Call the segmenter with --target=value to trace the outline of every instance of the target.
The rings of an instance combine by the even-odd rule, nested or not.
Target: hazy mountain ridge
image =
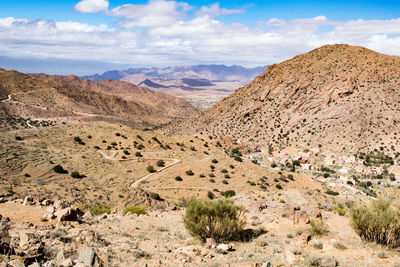
[[[185,78],[198,79],[206,79],[212,81],[250,81],[255,76],[264,71],[266,67],[247,68],[235,65],[231,66],[219,65],[196,65],[194,66],[178,66],[162,68],[132,68],[125,70],[114,70],[105,72],[102,74],[98,74],[82,76],[81,78],[95,81],[99,81],[104,79],[119,80],[131,75],[140,74],[144,74],[145,76],[163,79],[181,79]]]

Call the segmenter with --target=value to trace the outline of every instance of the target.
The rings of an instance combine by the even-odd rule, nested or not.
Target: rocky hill
[[[122,81],[117,81],[106,79],[99,82],[94,82],[87,79],[80,79],[79,77],[71,75],[69,76],[59,76],[40,74],[31,74],[31,76],[50,80],[60,82],[65,85],[79,88],[108,95],[117,96],[125,100],[137,103],[144,107],[147,107],[152,109],[154,113],[159,113],[167,116],[181,118],[190,116],[196,114],[196,109],[186,101],[184,99],[175,97],[161,93],[152,91],[146,88],[137,86],[133,84]]]
[[[2,124],[15,118],[24,118],[33,121],[46,120],[67,122],[71,120],[88,119],[96,119],[118,121],[138,128],[142,128],[158,126],[169,122],[177,117],[181,118],[192,114],[196,111],[190,104],[183,100],[162,94],[153,92],[147,89],[137,87],[127,83],[121,82],[105,81],[100,84],[82,80],[77,77],[61,77],[42,75],[28,75],[13,71],[7,71],[0,69],[0,111]],[[33,125],[27,123],[28,127]]]
[[[320,146],[338,152],[350,152],[375,149],[396,150],[400,148],[397,136],[399,130],[400,112],[400,57],[380,54],[365,48],[346,45],[327,45],[278,64],[269,66],[263,73],[246,86],[237,90],[231,95],[197,116],[168,128],[169,133],[178,133],[190,131],[202,131],[218,135],[228,136],[242,142],[274,151],[278,151],[297,146],[307,148]]]

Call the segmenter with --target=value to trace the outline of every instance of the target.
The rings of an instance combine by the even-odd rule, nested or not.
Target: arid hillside
[[[140,88],[121,82],[104,82],[100,84],[88,81],[83,81],[76,77],[54,77],[43,75],[32,76],[12,71],[0,70],[0,113],[2,117],[2,124],[13,124],[9,121],[15,118],[19,118],[20,122],[24,124],[22,120],[27,119],[31,121],[24,126],[31,126],[30,122],[46,120],[52,123],[83,119],[99,119],[119,122],[139,128],[149,128],[167,123],[176,118],[181,118],[193,114],[196,110],[184,100]],[[131,92],[130,97],[122,98],[123,93],[117,93],[126,90]]]
[[[157,92],[152,91],[144,87],[140,87],[130,83],[122,81],[117,81],[106,79],[98,82],[94,82],[87,79],[80,79],[79,77],[71,75],[69,76],[58,76],[42,74],[31,74],[31,76],[60,82],[65,85],[71,86],[87,90],[120,97],[125,100],[135,102],[145,107],[150,107],[156,112],[160,112],[168,116],[181,118],[183,117],[187,117],[196,113],[195,108],[186,101],[184,99]]]
[[[242,142],[249,143],[255,146],[267,148],[271,151],[281,151],[286,148],[295,146],[306,147],[324,146],[337,152],[352,152],[362,150],[370,150],[375,148],[398,149],[400,145],[397,138],[400,106],[400,57],[380,54],[365,48],[346,45],[327,45],[278,64],[269,66],[264,73],[249,84],[197,116],[176,124],[167,130],[170,133],[179,133],[191,131],[203,131],[212,134],[227,136]]]

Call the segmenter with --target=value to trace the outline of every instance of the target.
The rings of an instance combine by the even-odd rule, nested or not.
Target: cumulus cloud
[[[108,12],[109,15],[119,17],[123,17],[125,18],[118,23],[121,27],[127,28],[139,26],[142,27],[153,27],[164,26],[174,24],[176,20],[184,18],[185,12],[191,8],[189,4],[181,2],[158,0],[153,0],[148,3],[143,5],[139,4],[136,5],[130,4],[123,5],[115,8]]]
[[[197,12],[196,13],[197,16],[204,16],[204,15],[212,17],[218,17],[224,15],[228,15],[242,13],[246,11],[242,9],[231,9],[221,8],[219,3],[215,3],[209,6],[202,6],[200,10]]]
[[[0,55],[20,57],[50,58],[84,60],[96,60],[111,63],[157,66],[163,66],[181,64],[220,63],[251,66],[275,63],[326,44],[343,43],[364,46],[386,54],[400,55],[400,18],[389,20],[365,20],[333,21],[323,16],[290,20],[283,20],[275,18],[260,22],[255,26],[250,27],[240,23],[226,24],[217,18],[223,11],[203,13],[191,12],[189,5],[181,2],[159,0],[150,2],[144,5],[123,5],[107,12],[110,15],[122,18],[119,24],[124,27],[105,25],[91,25],[71,21],[31,20],[11,18],[0,18]],[[216,10],[222,9],[218,5]]]
[[[83,0],[79,2],[74,6],[74,9],[80,12],[85,13],[95,13],[109,9],[108,8],[109,4],[108,0]]]

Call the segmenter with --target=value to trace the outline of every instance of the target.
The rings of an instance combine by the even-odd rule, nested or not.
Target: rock
[[[12,250],[10,246],[10,243],[11,239],[9,233],[9,227],[10,229],[9,222],[6,220],[1,218],[1,214],[0,216],[0,254],[6,255],[7,254],[11,254]]]
[[[50,213],[48,214],[53,214],[55,211],[55,207],[53,206],[49,206],[46,208],[46,212]]]
[[[56,267],[56,264],[52,261],[48,261],[50,262],[46,262],[44,265],[43,263],[43,267]]]
[[[0,203],[4,203],[8,201],[3,197],[0,197]]]
[[[78,214],[77,210],[69,207],[61,210],[58,210],[55,214],[59,222],[64,221],[74,221],[78,219]]]
[[[337,260],[333,257],[325,256],[321,258],[321,261],[320,266],[323,267],[336,267],[338,264]]]
[[[63,263],[61,262],[65,261],[65,259],[64,250],[60,250],[57,254],[56,259],[58,263]]]
[[[173,211],[177,210],[177,208],[174,204],[173,206],[169,206],[164,210],[169,211]]]
[[[29,195],[25,197],[23,203],[24,206],[32,205],[34,204],[33,199],[33,197]]]
[[[216,249],[220,252],[225,253],[229,251],[233,251],[234,249],[234,244],[221,244],[219,245],[218,245]]]
[[[217,244],[214,238],[207,238],[205,243],[205,247],[208,248],[216,248],[217,246]]]
[[[53,204],[53,201],[49,199],[46,199],[41,202],[42,206],[49,206]]]
[[[299,238],[301,243],[304,244],[308,244],[312,238],[310,234],[306,233],[302,233],[304,234],[301,234]]]
[[[296,210],[294,213],[294,218],[293,223],[296,224],[306,224],[310,223],[310,219],[306,211]]]
[[[67,259],[61,263],[61,266],[64,267],[71,267],[73,266],[73,262],[72,259],[69,258]]]
[[[23,261],[19,260],[13,260],[9,262],[8,261],[8,266],[13,267],[25,267],[25,265]]]
[[[286,261],[288,265],[291,265],[296,261],[296,257],[294,253],[290,251],[286,251],[285,255]]]
[[[80,251],[80,256],[79,254],[78,262],[84,263],[85,264],[91,267],[95,266],[99,266],[98,258],[93,248],[86,247]]]
[[[70,207],[70,203],[68,201],[64,200],[56,200],[54,203],[54,205],[57,210],[62,209],[64,209]]]
[[[38,235],[30,232],[24,231],[20,231],[19,234],[19,238],[16,240],[19,240],[19,243],[13,245],[15,246],[14,250],[16,254],[22,256],[26,259],[31,259],[43,256],[44,244],[41,240],[41,237]]]
[[[35,262],[27,266],[30,267],[41,267],[41,265],[39,263]]]
[[[261,267],[272,267],[272,266],[271,262],[266,262],[262,264]]]

